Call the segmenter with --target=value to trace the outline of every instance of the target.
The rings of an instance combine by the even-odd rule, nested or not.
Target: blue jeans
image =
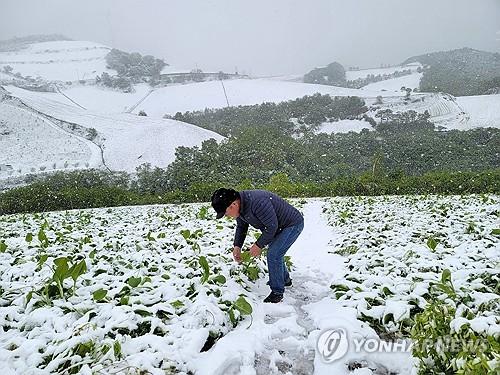
[[[296,240],[302,231],[304,226],[304,221],[294,226],[284,228],[281,233],[276,236],[269,246],[267,254],[267,260],[269,275],[269,285],[273,293],[284,294],[284,283],[290,280],[290,276],[284,261],[284,255]]]

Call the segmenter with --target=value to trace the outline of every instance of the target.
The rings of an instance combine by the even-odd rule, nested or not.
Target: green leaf
[[[128,305],[129,300],[129,296],[127,295],[125,295],[120,298],[120,305]]]
[[[33,291],[31,291],[27,293],[26,298],[26,303],[29,303],[32,298],[33,294]]]
[[[151,283],[151,278],[147,276],[143,278],[141,284],[142,285],[143,285],[148,282]]]
[[[212,280],[213,282],[221,285],[225,283],[226,283],[226,279],[224,275],[218,275],[212,278]]]
[[[152,313],[146,310],[138,309],[133,311],[135,312],[135,313],[143,317],[148,317],[153,315]]]
[[[43,247],[48,247],[49,243],[48,239],[43,229],[40,229],[38,233],[38,239]]]
[[[73,265],[69,271],[70,274],[75,283],[77,279],[80,275],[81,275],[87,271],[86,263],[85,260],[81,260],[78,264]]]
[[[53,277],[55,281],[57,281],[61,283],[68,277],[70,277],[69,269],[68,267],[67,258],[63,257],[61,257],[54,260],[54,264],[57,266],[54,272],[54,273]]]
[[[113,345],[114,354],[115,358],[120,358],[121,356],[121,345],[119,341],[115,341]]]
[[[94,259],[96,252],[95,248],[94,250],[93,250],[89,253],[89,257],[90,259]]]
[[[50,256],[47,254],[42,254],[40,257],[39,261],[38,262],[38,268],[41,269],[41,268],[48,258]]]
[[[493,235],[500,235],[500,228],[495,228],[494,230],[493,228],[490,234]]]
[[[389,295],[393,295],[394,293],[387,287],[383,287],[382,291],[384,295],[389,296]]]
[[[444,284],[448,284],[446,283],[451,282],[451,271],[449,269],[445,269],[442,273],[441,282]]]
[[[179,300],[176,300],[170,303],[175,309],[176,309],[180,308],[184,306],[184,303],[183,302]]]
[[[252,261],[252,258],[249,252],[248,251],[244,251],[242,252],[241,253],[241,258],[243,263],[248,263]]]
[[[146,237],[148,241],[156,241],[156,239],[152,235],[151,231],[149,232],[148,233]]]
[[[54,258],[54,263],[57,267],[61,267],[68,266],[67,263],[68,259],[65,257],[60,257],[55,259]]]
[[[7,249],[8,246],[2,241],[1,243],[0,241],[0,253],[4,253]]]
[[[251,315],[253,310],[252,307],[248,302],[243,296],[240,296],[234,303],[234,307],[239,311],[241,315]]]
[[[251,266],[247,268],[246,273],[250,280],[254,281],[258,279],[259,277],[259,271],[258,267],[252,266]]]
[[[434,251],[438,244],[438,243],[433,237],[429,237],[428,241],[427,242],[427,246],[433,251]]]
[[[201,281],[203,283],[204,283],[208,280],[210,272],[208,262],[205,256],[200,256],[199,259],[199,263],[203,270],[203,275]]]
[[[129,277],[127,280],[127,284],[134,288],[138,286],[139,285],[141,281],[141,277]]]
[[[104,289],[101,288],[93,292],[93,298],[95,301],[99,301],[103,300],[106,296],[108,291]]]
[[[33,234],[30,232],[28,232],[25,238],[26,242],[30,242],[28,243],[32,242],[33,238]]]
[[[180,233],[186,240],[190,238],[191,235],[190,230],[186,229],[187,230],[181,230]]]

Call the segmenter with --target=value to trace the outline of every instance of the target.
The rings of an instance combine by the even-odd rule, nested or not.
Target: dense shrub
[[[292,182],[285,173],[277,173],[270,175],[268,180],[259,185],[247,178],[237,182],[233,179],[215,182],[197,181],[182,189],[177,189],[151,192],[145,184],[127,188],[117,182],[117,186],[108,185],[115,177],[110,177],[103,183],[90,177],[89,179],[80,179],[81,185],[76,184],[71,172],[66,177],[62,172],[57,179],[48,179],[0,193],[0,215],[24,212],[38,212],[56,210],[146,204],[180,203],[209,201],[212,192],[222,186],[232,186],[239,190],[259,188],[268,189],[286,197],[311,197],[371,195],[443,194],[500,193],[500,168],[492,171],[460,173],[429,173],[422,176],[407,176],[403,174],[388,176],[377,176],[367,172],[358,176],[338,178],[327,183],[301,182]]]
[[[251,127],[271,128],[279,129],[282,133],[289,134],[313,129],[323,122],[351,118],[357,118],[363,115],[367,110],[364,101],[358,97],[332,97],[328,95],[322,95],[318,93],[311,96],[305,96],[298,99],[280,103],[266,103],[258,105],[232,107],[220,109],[206,109],[202,111],[178,113],[173,118],[177,120],[190,123],[214,131],[225,136],[235,135]]]
[[[482,307],[471,303],[470,291],[458,290],[453,286],[450,270],[444,270],[440,283],[434,283],[433,288],[438,289],[438,293],[431,292],[428,303],[423,312],[415,315],[415,323],[411,330],[411,337],[413,341],[412,355],[418,360],[419,374],[493,374],[499,363],[500,357],[500,344],[497,337],[489,334],[474,322],[490,315],[487,308],[485,313]],[[494,305],[499,303],[493,301]]]
[[[303,81],[306,83],[323,84],[327,85],[340,86],[342,87],[346,85],[346,76],[344,67],[338,62],[334,62],[324,67],[320,68],[316,68],[311,71],[304,76]]]

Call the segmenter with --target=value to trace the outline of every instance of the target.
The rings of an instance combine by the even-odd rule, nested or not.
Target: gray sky
[[[232,71],[237,67],[242,72],[262,75],[302,73],[337,60],[345,66],[375,67],[381,64],[396,64],[413,55],[440,50],[468,47],[500,53],[500,0],[251,0],[21,0],[0,0],[0,39],[37,34],[61,33],[75,40],[90,40],[128,51],[154,55],[177,67]]]

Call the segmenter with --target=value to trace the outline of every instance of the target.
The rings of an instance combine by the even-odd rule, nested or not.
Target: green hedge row
[[[428,173],[421,176],[376,176],[365,174],[355,177],[340,178],[330,183],[321,184],[315,183],[291,183],[286,174],[278,173],[271,177],[266,185],[254,185],[248,179],[237,184],[227,182],[194,184],[185,190],[168,191],[155,194],[145,194],[122,186],[110,186],[109,181],[101,185],[96,181],[94,186],[73,184],[69,178],[65,184],[51,179],[35,182],[30,185],[9,190],[0,194],[0,214],[6,214],[103,207],[131,205],[201,202],[208,201],[213,191],[222,186],[231,186],[239,190],[258,188],[267,189],[285,197],[365,196],[370,195],[452,194],[475,194],[487,193],[500,194],[500,168],[491,171],[454,173],[440,172]]]

